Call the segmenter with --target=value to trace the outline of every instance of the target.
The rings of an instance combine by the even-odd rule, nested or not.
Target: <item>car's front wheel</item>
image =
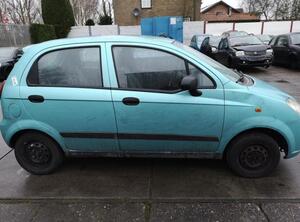
[[[58,144],[54,140],[47,136],[41,133],[37,132],[29,132],[21,135],[17,140],[15,144],[15,155],[18,162],[21,166],[23,168],[27,171],[33,174],[40,175],[49,174],[56,170],[60,165],[63,161],[64,156]]]
[[[250,134],[245,134],[239,137],[232,142],[226,154],[226,159],[229,166],[235,173],[242,177],[255,178],[266,176],[273,172],[277,166],[280,160],[280,151],[278,143],[274,139],[268,135],[261,133],[248,133]]]

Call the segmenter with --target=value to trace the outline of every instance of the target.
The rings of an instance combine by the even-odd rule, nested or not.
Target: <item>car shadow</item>
[[[237,176],[229,169],[224,161],[220,160],[174,159],[168,159],[116,158],[85,158],[83,159],[68,159],[65,163],[56,173],[46,176],[36,176],[30,175],[22,188],[26,191],[26,195],[30,194],[34,196],[85,198],[89,199],[98,198],[103,199],[107,198],[144,199],[195,199],[199,200],[208,199],[279,199],[300,198],[300,185],[297,161],[282,162],[278,168],[272,175],[262,178],[254,179],[244,178]]]

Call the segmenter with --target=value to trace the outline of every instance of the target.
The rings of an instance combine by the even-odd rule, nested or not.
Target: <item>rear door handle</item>
[[[140,102],[141,101],[137,98],[133,97],[127,97],[122,100],[123,104],[130,106],[135,106],[139,104]]]
[[[33,103],[40,103],[44,102],[44,97],[39,95],[30,95],[28,98],[29,101]]]

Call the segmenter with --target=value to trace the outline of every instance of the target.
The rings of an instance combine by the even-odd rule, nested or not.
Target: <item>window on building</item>
[[[231,16],[232,14],[232,8],[230,6],[228,9],[228,15]]]
[[[152,0],[141,0],[141,8],[144,9],[151,8],[152,6]]]
[[[216,16],[220,16],[223,15],[223,12],[216,12]]]

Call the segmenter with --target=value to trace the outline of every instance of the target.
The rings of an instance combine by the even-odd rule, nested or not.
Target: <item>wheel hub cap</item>
[[[264,146],[258,145],[252,145],[254,146],[250,146],[243,151],[240,156],[240,161],[243,167],[247,168],[248,169],[255,169],[264,167],[268,161],[269,158],[268,151]]]
[[[31,161],[36,164],[44,164],[49,162],[51,157],[50,151],[49,151],[48,147],[43,144],[39,142],[31,142],[33,143],[26,144],[26,152],[29,159]]]

